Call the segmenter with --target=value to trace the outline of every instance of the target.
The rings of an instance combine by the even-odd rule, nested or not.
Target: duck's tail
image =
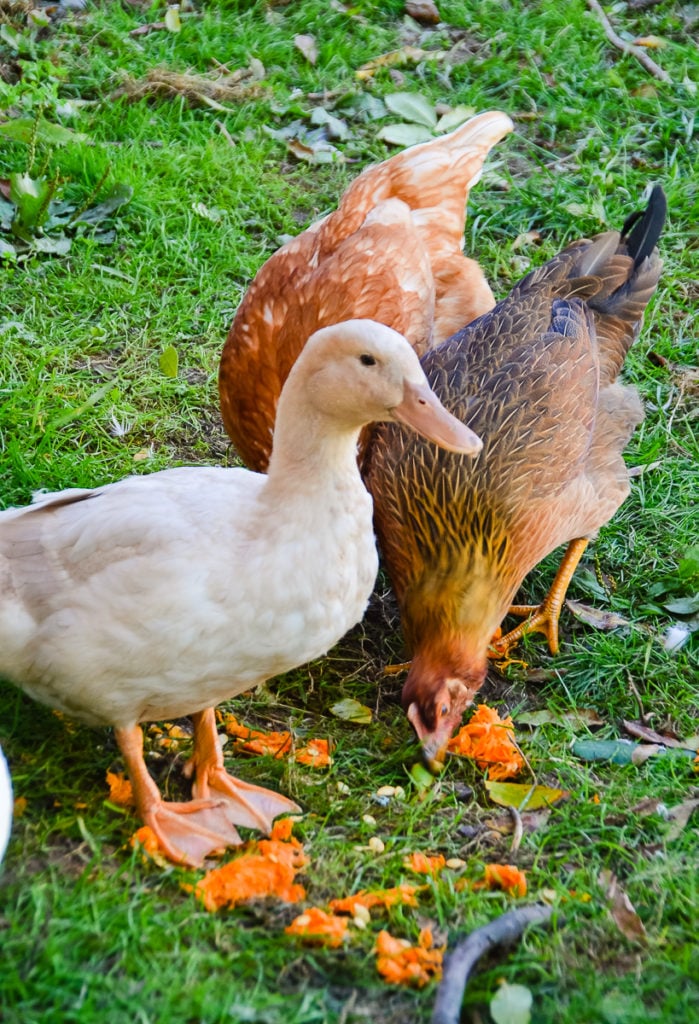
[[[591,239],[574,242],[546,264],[536,269],[515,288],[522,295],[542,287],[554,298],[583,300],[593,320],[600,355],[600,384],[604,386],[615,380],[631,345],[638,334],[646,307],[657,287],[662,265],[656,246],[665,221],[667,204],[663,189],[657,185],[651,191],[646,207],[627,218],[621,231],[606,232]]]

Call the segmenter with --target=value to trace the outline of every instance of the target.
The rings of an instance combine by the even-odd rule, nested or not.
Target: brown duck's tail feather
[[[603,289],[588,302],[593,314],[600,354],[600,380],[603,385],[616,379],[629,348],[638,335],[645,309],[657,286],[662,266],[656,245],[664,224],[667,210],[666,198],[660,186],[654,186],[645,209],[630,216],[625,222],[617,252],[633,262],[624,281],[612,290]]]
[[[644,259],[651,256],[657,244],[667,216],[667,200],[661,187],[657,184],[651,191],[645,210],[632,213],[625,221],[622,230],[622,239],[630,256],[634,257],[634,267],[638,268]]]

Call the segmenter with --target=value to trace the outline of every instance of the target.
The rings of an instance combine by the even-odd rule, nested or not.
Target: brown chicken
[[[480,179],[484,161],[493,145],[513,128],[510,119],[501,112],[486,112],[473,118],[450,134],[409,149],[376,166],[368,168],[347,188],[337,210],[279,249],[260,269],[239,307],[224,348],[219,371],[219,385],[223,423],[247,467],[264,472],[269,459],[278,398],[284,382],[308,337],[318,328],[355,318],[371,318],[404,333],[419,355],[494,305],[493,295],[478,264],[462,254],[466,203],[470,188]]]
[[[644,413],[636,390],[617,381],[628,349],[637,335],[645,308],[657,285],[661,264],[655,246],[665,220],[666,202],[661,188],[654,188],[645,211],[628,219],[623,230],[576,242],[522,280],[502,303],[422,358],[427,377],[445,406],[483,438],[484,447],[478,458],[456,457],[429,447],[397,426],[382,425],[373,432],[363,474],[374,499],[376,528],[383,557],[398,598],[406,641],[413,655],[402,696],[403,705],[430,761],[440,758],[446,743],[485,678],[489,644],[527,572],[559,545],[574,541],[557,579],[557,590],[543,615],[554,616],[586,542],[608,521],[628,494],[630,480],[621,453]]]

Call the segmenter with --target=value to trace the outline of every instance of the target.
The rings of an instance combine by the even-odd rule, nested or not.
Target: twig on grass
[[[652,60],[643,49],[622,39],[616,32],[603,9],[597,0],[586,0],[588,6],[599,18],[606,36],[612,45],[624,52],[635,57],[649,73],[663,82],[671,84],[672,80],[669,74]]]
[[[430,1024],[458,1024],[465,988],[472,970],[479,959],[496,945],[509,944],[520,938],[526,928],[531,924],[542,923],[549,920],[553,912],[553,907],[540,904],[534,904],[509,911],[473,932],[463,941],[458,944],[446,959],[443,974]]]

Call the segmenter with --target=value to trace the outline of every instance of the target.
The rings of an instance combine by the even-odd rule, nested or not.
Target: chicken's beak
[[[426,765],[433,774],[438,775],[444,770],[447,751],[447,746],[451,733],[447,735],[446,739],[438,740],[435,733],[430,733],[423,723],[417,703],[412,702],[407,711],[407,716],[414,729],[423,749],[423,755]]]
[[[393,418],[411,427],[424,437],[451,452],[469,455],[477,455],[482,447],[482,441],[472,430],[447,411],[436,396],[427,385],[421,385],[406,381],[404,385],[404,394],[402,402],[391,410]]]

